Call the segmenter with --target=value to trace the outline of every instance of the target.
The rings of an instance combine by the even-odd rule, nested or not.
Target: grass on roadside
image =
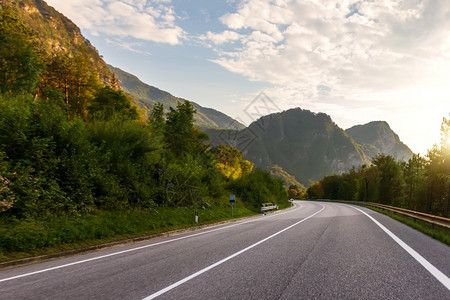
[[[450,229],[441,226],[435,225],[432,226],[430,223],[399,214],[389,211],[367,205],[363,202],[359,203],[355,203],[355,201],[351,201],[333,200],[338,202],[343,203],[362,206],[388,216],[400,222],[421,232],[450,246]]]
[[[450,229],[440,226],[431,224],[427,222],[415,219],[411,217],[402,215],[389,211],[383,210],[378,208],[362,205],[368,208],[388,216],[409,226],[429,236],[446,244],[450,246]]]
[[[199,223],[195,224],[195,209],[185,208],[158,208],[151,211],[138,210],[126,211],[100,211],[95,214],[86,215],[77,217],[57,217],[51,220],[26,220],[6,219],[0,221],[0,262],[13,260],[35,256],[56,253],[76,249],[143,236],[157,234],[163,232],[231,219],[231,207],[214,207],[206,209],[198,209]],[[234,207],[234,218],[257,214],[244,207]]]

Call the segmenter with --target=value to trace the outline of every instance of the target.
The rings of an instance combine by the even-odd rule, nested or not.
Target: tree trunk
[[[445,217],[449,218],[448,217],[448,215],[450,204],[450,181],[448,184],[447,202],[444,218]]]

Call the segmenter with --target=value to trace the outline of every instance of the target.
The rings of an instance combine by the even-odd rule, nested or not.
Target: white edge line
[[[417,252],[399,238],[379,222],[371,216],[362,210],[353,206],[343,205],[350,207],[359,211],[366,215],[370,219],[384,231],[388,235],[406,251],[424,267],[428,271],[439,281],[450,291],[450,279],[443,273],[433,265],[429,262]]]
[[[0,279],[0,283],[3,282],[25,277],[54,270],[63,268],[75,265],[97,260],[109,257],[139,250],[159,245],[173,242],[194,237],[217,231],[222,230],[241,225],[261,220],[266,219],[273,216],[278,216],[282,214],[288,213],[298,209],[302,209],[301,203],[298,208],[296,207],[292,210],[290,210],[265,217],[261,217],[246,221],[206,231],[185,236],[164,241],[148,245],[138,247],[108,254],[83,260],[49,268],[27,273],[23,274],[2,279]]]
[[[325,209],[325,206],[321,205],[322,207],[320,210],[309,216],[281,230],[253,244],[225,258],[187,277],[183,279],[178,281],[167,287],[144,298],[143,300],[150,300],[155,298],[175,288],[208,271],[241,254],[274,237],[295,226],[313,217]]]

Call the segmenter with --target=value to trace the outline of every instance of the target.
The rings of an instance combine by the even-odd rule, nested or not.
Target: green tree
[[[184,102],[178,104],[176,109],[171,108],[167,114],[167,118],[165,126],[164,139],[166,147],[175,157],[180,158],[187,154],[195,154],[202,153],[206,148],[204,143],[209,137],[194,125],[194,114],[197,112],[189,101],[185,100]]]
[[[41,61],[37,52],[38,47],[33,37],[32,31],[16,18],[12,9],[8,6],[1,5],[0,8],[0,93],[7,93],[13,95],[24,93],[33,93],[39,81],[40,76],[44,69],[44,65]]]
[[[87,141],[87,134],[84,123],[80,121],[68,122],[64,111],[49,101],[35,101],[29,96],[0,97],[0,151],[4,152],[9,168],[7,177],[11,183],[9,188],[15,195],[11,211],[16,217],[42,217],[78,211],[90,211],[93,207],[92,178],[95,174],[100,173],[99,178],[108,175],[101,172],[104,168],[98,168],[96,149]]]
[[[103,181],[101,178],[96,178],[101,185],[101,187],[97,192],[103,196],[103,203],[109,207],[153,207],[158,188],[157,171],[154,166],[161,160],[160,154],[161,146],[153,137],[152,133],[149,129],[147,124],[119,117],[116,117],[110,120],[95,119],[88,124],[91,136],[91,141],[101,152],[105,154],[107,160],[105,168],[108,174],[113,175],[111,183]],[[110,192],[107,187],[112,187],[115,189]]]
[[[444,216],[448,217],[450,208],[450,113],[448,118],[443,118],[441,129],[441,150],[443,158],[442,163],[442,169],[441,176],[447,185],[447,190],[446,195],[447,193],[445,208],[444,212]]]
[[[366,165],[363,165],[360,170],[361,182],[361,187],[360,200],[367,201],[376,201],[375,197],[377,196],[376,193],[376,183],[378,174],[378,170],[375,166],[371,166],[367,167]]]
[[[359,195],[361,188],[361,177],[359,172],[357,172],[353,167],[349,172],[342,175],[341,176],[341,180],[338,191],[338,199],[359,200],[360,196]]]
[[[339,194],[341,185],[342,185],[343,177],[342,175],[331,175],[324,177],[320,182],[321,187],[322,186],[323,190],[323,194],[321,197],[328,199],[340,199],[340,196]],[[341,199],[345,199],[346,198],[341,198]]]
[[[441,146],[435,145],[427,152],[428,164],[426,169],[427,177],[427,191],[426,212],[448,216],[450,203],[450,152],[449,150],[450,120],[443,117],[441,128]]]
[[[165,126],[165,122],[164,109],[163,104],[158,102],[159,103],[155,103],[151,110],[149,115],[148,122],[150,126],[152,131],[154,132],[162,135],[164,131]]]
[[[64,100],[68,115],[73,116],[78,116],[86,119],[90,102],[93,100],[101,87],[98,72],[93,69],[90,64],[85,53],[80,53],[73,57],[64,52],[58,52],[48,59],[47,64],[46,71],[41,79],[40,88],[41,91],[50,90],[61,90],[64,96]]]
[[[226,145],[219,145],[211,149],[211,153],[213,154],[214,158],[214,164],[216,169],[223,175],[228,179],[236,179],[251,172],[253,168],[253,163],[243,159],[242,153],[236,148],[232,146]]]
[[[88,107],[88,110],[91,117],[105,120],[109,120],[115,115],[126,119],[135,120],[139,120],[139,115],[136,108],[128,99],[121,90],[115,90],[109,86],[105,86],[98,91],[94,99],[93,99]]]
[[[324,195],[324,190],[321,181],[318,181],[308,187],[307,192],[307,194],[308,198],[313,199],[323,199]]]
[[[269,171],[259,169],[255,169],[254,171],[234,181],[232,181],[228,184],[228,188],[244,201],[244,202],[249,204],[259,211],[261,204],[269,202],[276,203],[287,203],[287,194],[282,180],[280,179],[271,177]]]
[[[291,185],[288,189],[288,194],[289,198],[294,199],[299,199],[300,195],[301,197],[301,192],[298,186],[296,185]]]
[[[406,185],[406,208],[413,209],[420,205],[424,202],[423,195],[426,183],[426,169],[427,163],[426,159],[417,154],[414,154],[413,157],[408,160],[408,162],[403,164],[403,169],[404,177]]]
[[[378,155],[371,161],[377,168],[379,173],[378,189],[379,201],[384,204],[390,204],[396,206],[402,206],[403,198],[403,188],[405,184],[401,167],[395,160],[392,156],[388,155]]]
[[[436,213],[439,207],[443,200],[444,185],[444,181],[441,176],[442,158],[441,151],[437,145],[433,145],[432,149],[429,149],[427,153],[428,163],[426,168],[427,180],[427,190],[425,210],[428,213]]]

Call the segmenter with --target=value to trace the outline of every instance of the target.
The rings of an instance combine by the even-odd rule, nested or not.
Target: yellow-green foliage
[[[270,173],[273,177],[282,179],[286,188],[291,189],[290,187],[295,186],[298,191],[298,195],[302,191],[307,189],[300,183],[299,183],[295,177],[284,170],[279,166],[277,165],[273,165],[269,170]]]
[[[243,159],[242,153],[236,148],[232,146],[226,145],[218,145],[212,149],[214,156],[214,165],[217,170],[228,179],[232,179],[234,180],[248,174],[252,171],[254,164],[248,161]]]

